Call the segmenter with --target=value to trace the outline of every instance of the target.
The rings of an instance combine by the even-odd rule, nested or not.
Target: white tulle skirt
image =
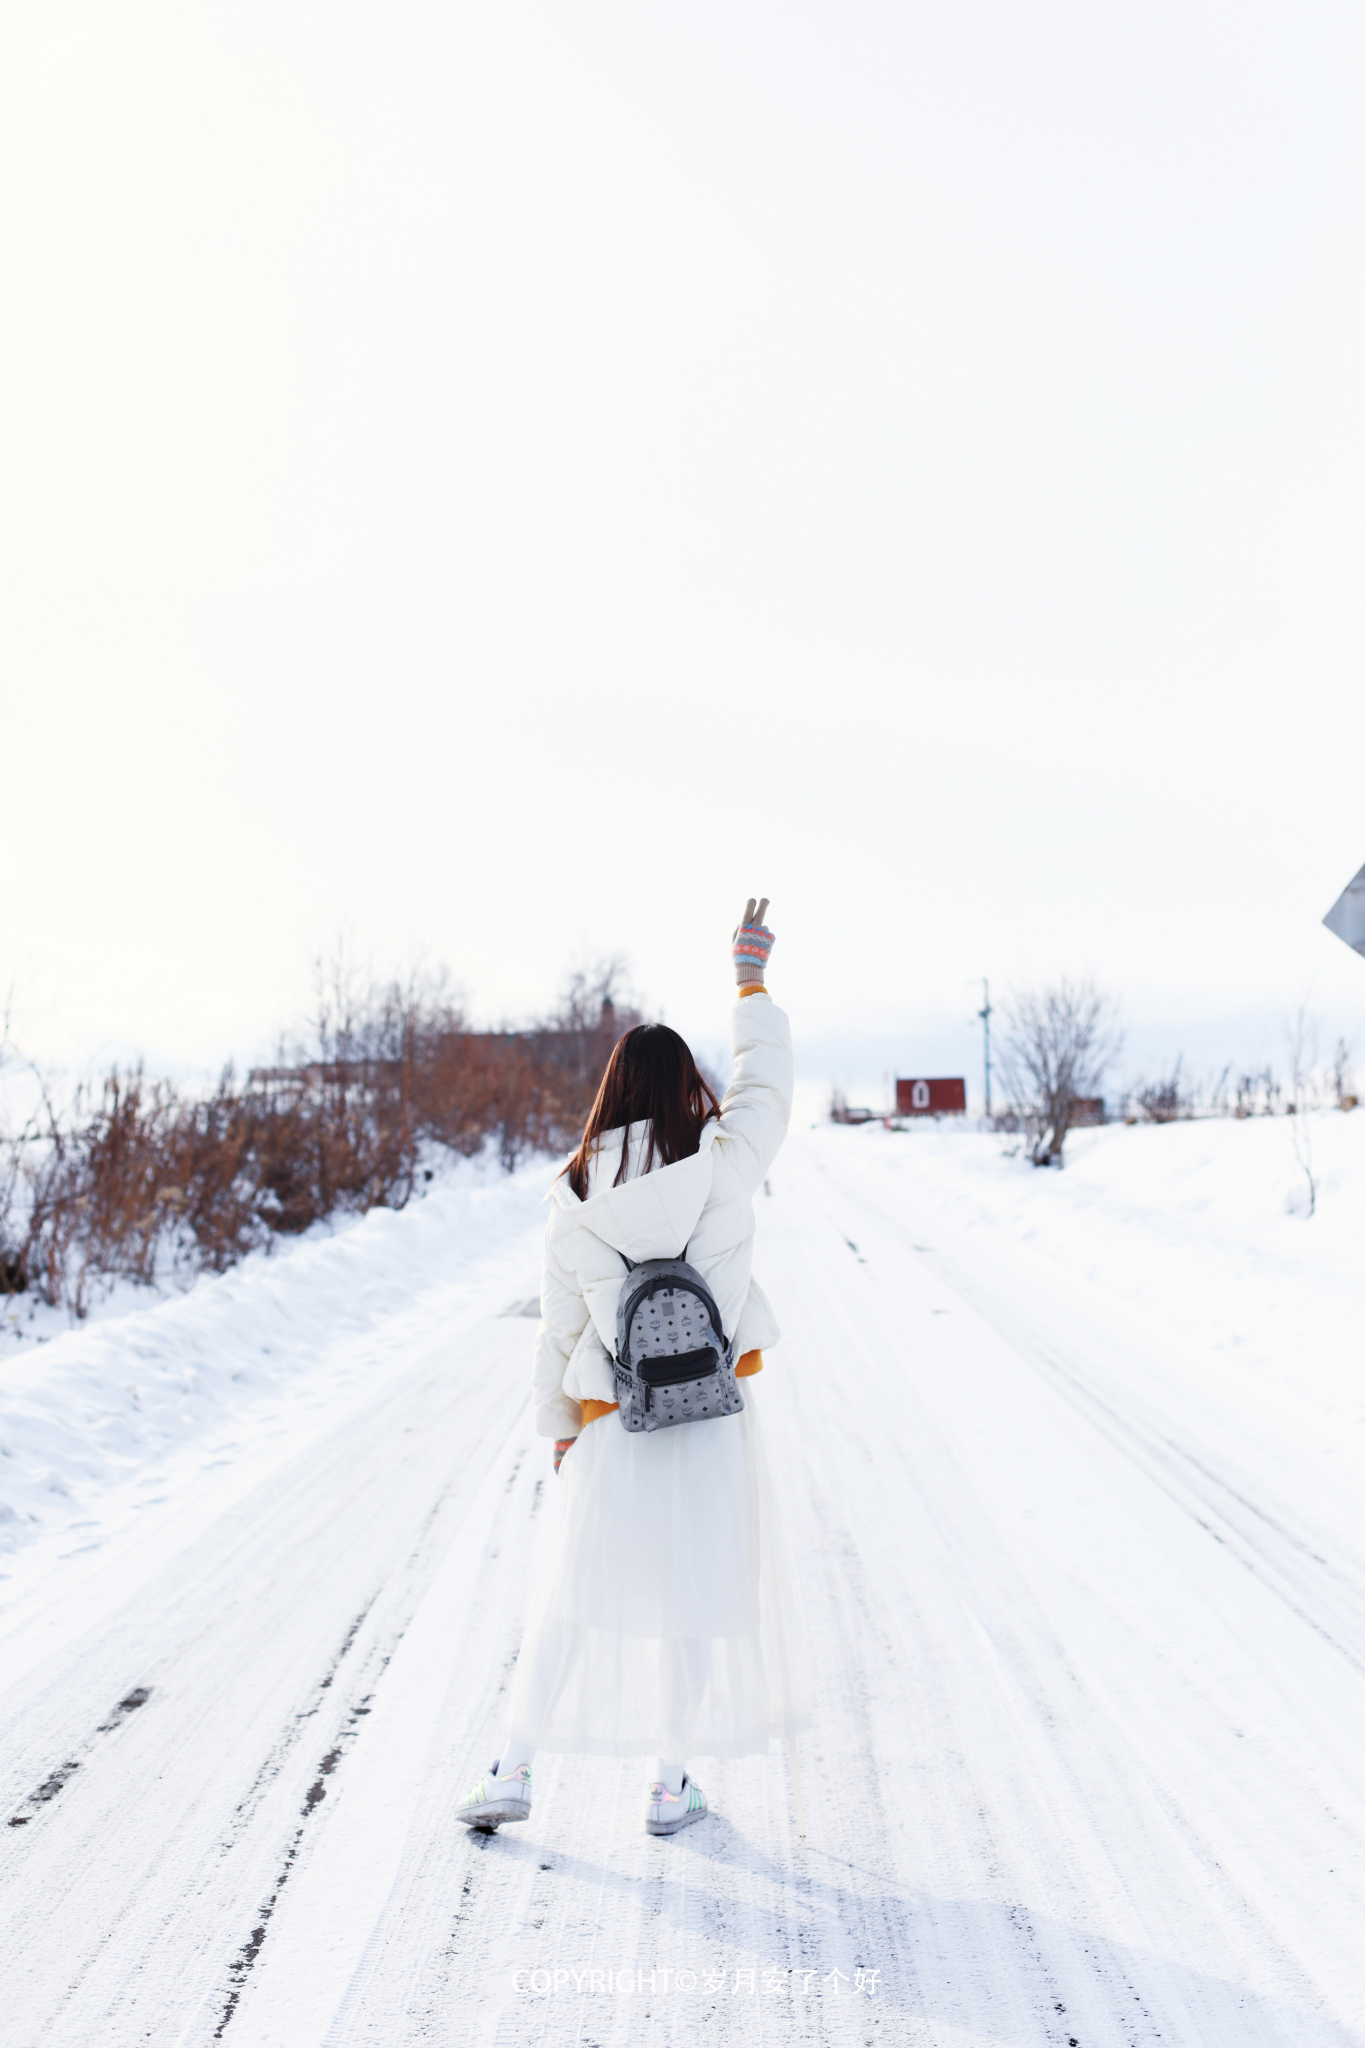
[[[811,1666],[803,1623],[763,1454],[755,1390],[747,1386],[741,1414],[631,1435],[611,1412],[588,1425],[561,1464],[549,1558],[533,1596],[510,1698],[510,1727],[543,1751],[613,1756],[734,1757],[765,1752],[772,1737],[796,1733],[811,1720]]]

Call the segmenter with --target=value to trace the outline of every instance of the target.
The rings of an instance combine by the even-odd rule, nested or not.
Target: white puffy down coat
[[[622,1255],[634,1261],[685,1255],[708,1282],[736,1354],[773,1345],[779,1335],[770,1307],[752,1276],[753,1196],[783,1141],[791,1115],[793,1074],[789,1020],[765,992],[736,1000],[732,1015],[734,1078],[723,1100],[721,1119],[704,1126],[697,1154],[613,1186],[624,1140],[639,1148],[648,1126],[636,1125],[604,1135],[592,1172],[587,1201],[580,1201],[563,1176],[554,1182],[544,1248],[540,1325],[532,1374],[537,1432],[556,1439],[578,1435],[581,1399],[616,1400],[612,1367],[619,1296],[627,1274]]]

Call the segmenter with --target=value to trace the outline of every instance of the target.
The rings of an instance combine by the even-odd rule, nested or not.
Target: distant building
[[[835,1089],[832,1094],[830,1118],[835,1123],[859,1125],[876,1121],[884,1121],[883,1113],[867,1107],[856,1107],[848,1105],[841,1091]]]
[[[961,1078],[903,1078],[896,1079],[896,1115],[928,1115],[963,1114],[967,1111],[965,1081]]]
[[[1100,1125],[1106,1123],[1104,1098],[1076,1098],[1072,1105],[1071,1126]]]

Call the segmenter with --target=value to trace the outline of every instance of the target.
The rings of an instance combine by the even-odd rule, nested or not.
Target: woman
[[[461,1804],[461,1819],[484,1830],[529,1816],[534,1751],[656,1757],[644,1807],[647,1832],[668,1835],[706,1815],[707,1799],[685,1770],[688,1757],[764,1754],[772,1736],[790,1736],[810,1719],[804,1636],[761,1452],[754,1379],[779,1332],[751,1270],[754,1196],[785,1136],[791,1110],[792,1068],[789,1022],[767,994],[764,970],[774,940],[752,898],[731,946],[738,992],[733,1014],[734,1080],[719,1105],[682,1038],[662,1024],[635,1027],[615,1047],[580,1145],[552,1190],[533,1381],[537,1427],[563,1460],[550,1558],[533,1600],[511,1693],[508,1732],[499,1758]],[[685,1257],[709,1284],[745,1384],[743,1412],[634,1434],[619,1425],[613,1366],[617,1307],[630,1262]]]

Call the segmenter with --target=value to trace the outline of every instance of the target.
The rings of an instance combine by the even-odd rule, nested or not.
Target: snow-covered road
[[[764,2040],[1104,2048],[1345,2048],[1365,2044],[1365,1541],[1296,1449],[1278,1462],[1260,1424],[1167,1367],[1149,1321],[1106,1329],[1040,1271],[1028,1285],[991,1234],[954,1225],[927,1171],[891,1196],[847,1132],[795,1135],[761,1199],[758,1269],[787,1333],[754,1391],[786,1500],[821,1672],[818,1727],[801,1745],[808,1842],[797,1844],[786,1761],[697,1766],[716,1814],[671,1843],[640,1830],[641,1770],[593,1760],[541,1758],[530,1824],[474,1839],[451,1818],[455,1801],[493,1753],[523,1605],[553,1499],[548,1447],[531,1435],[525,1395],[535,1254],[524,1221],[439,1333],[401,1330],[404,1355],[334,1416],[310,1409],[269,1457],[177,1498],[92,1560],[47,1571],[18,1602],[3,1634],[5,2048],[169,2048],[224,2038],[238,2048]]]

